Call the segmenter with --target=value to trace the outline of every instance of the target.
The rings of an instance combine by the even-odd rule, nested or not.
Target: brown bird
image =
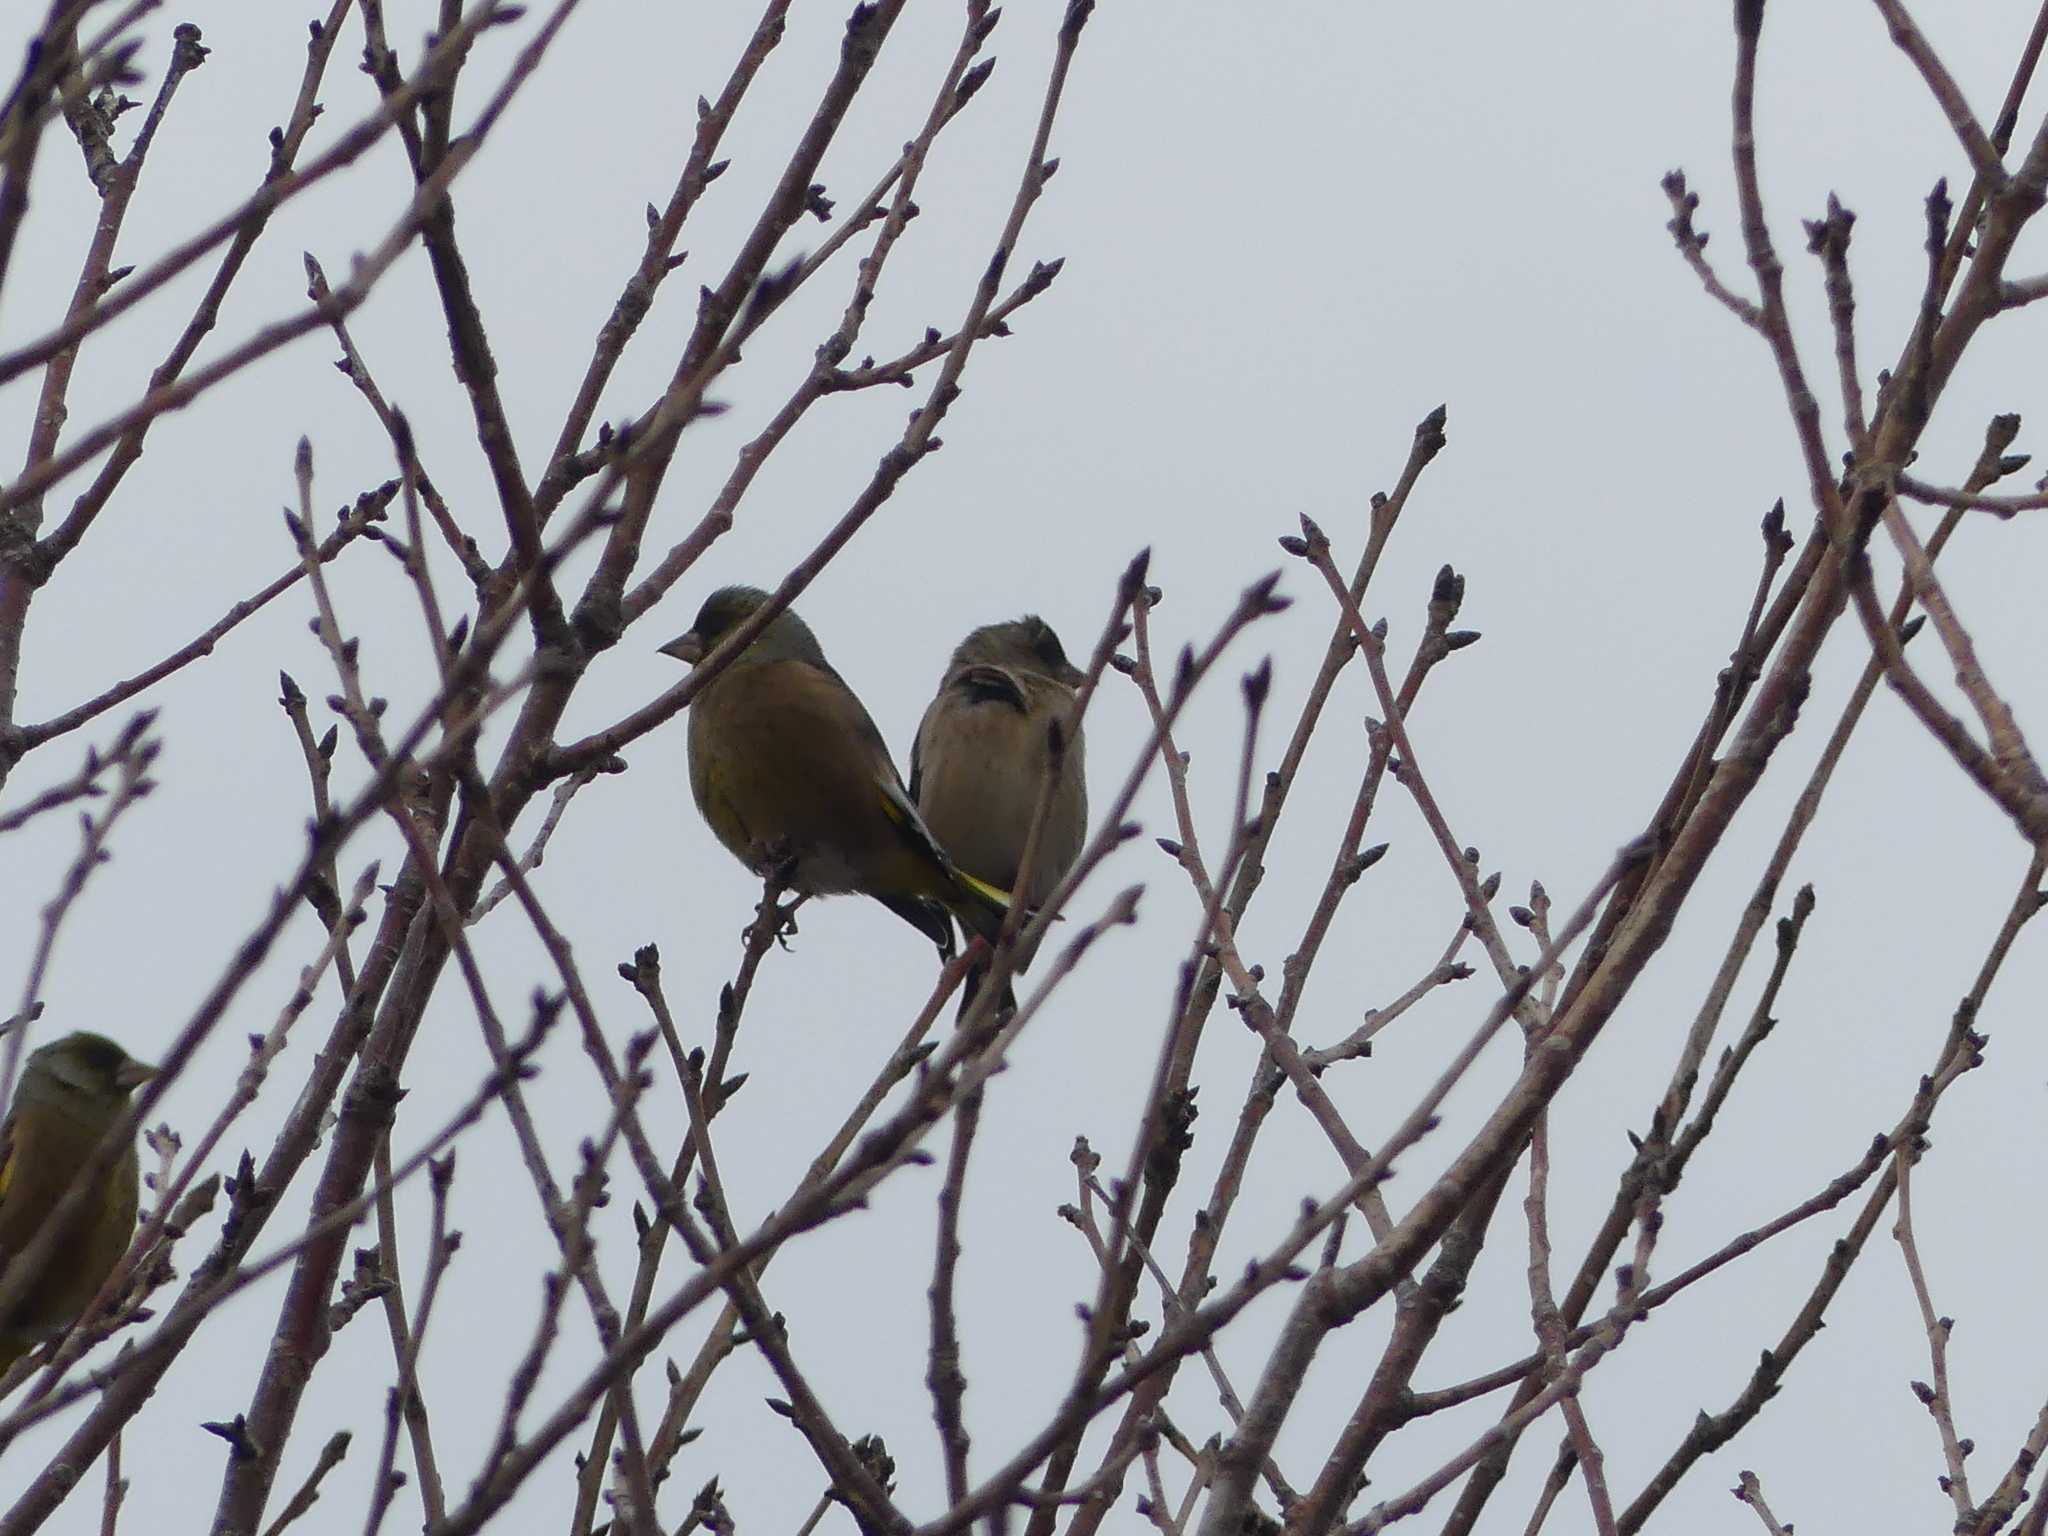
[[[129,1058],[116,1042],[94,1033],[77,1031],[29,1054],[5,1121],[0,1123],[0,1273],[28,1248],[105,1135],[127,1111],[131,1090],[154,1075],[155,1068]],[[44,1254],[19,1302],[0,1323],[0,1373],[36,1345],[70,1327],[109,1276],[132,1240],[138,1205],[138,1158],[131,1142],[104,1173]]]
[[[697,806],[719,841],[758,876],[788,861],[793,891],[814,896],[857,891],[878,900],[950,953],[949,911],[971,932],[991,937],[999,931],[1008,902],[1004,890],[959,869],[932,834],[904,786],[873,719],[827,659],[811,629],[792,611],[779,613],[689,707],[688,754],[690,783]],[[768,598],[755,588],[728,586],[707,598],[689,631],[660,649],[694,666]]]
[[[1038,616],[1028,616],[975,629],[957,646],[918,730],[912,756],[911,791],[929,828],[963,871],[1005,890],[1033,911],[1047,900],[1079,856],[1088,823],[1083,740],[1077,726],[1055,762],[1050,729],[1068,713],[1084,675],[1069,662],[1054,630]],[[1016,888],[1027,838],[1048,771],[1058,772],[1027,889]],[[1020,952],[1019,969],[1032,957]]]

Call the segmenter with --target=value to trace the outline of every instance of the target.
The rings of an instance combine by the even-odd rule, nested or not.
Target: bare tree
[[[122,1439],[166,1433],[184,1404],[156,1389],[175,1360],[223,1329],[224,1306],[269,1281],[264,1364],[245,1407],[205,1426],[227,1444],[214,1529],[417,1518],[437,1536],[504,1527],[523,1490],[575,1454],[572,1531],[733,1531],[749,1517],[687,1450],[755,1355],[775,1381],[793,1473],[819,1489],[806,1529],[945,1535],[979,1525],[1087,1536],[1132,1506],[1162,1533],[1373,1532],[1430,1509],[1445,1530],[1538,1529],[1563,1497],[1601,1534],[1644,1529],[1685,1475],[1765,1414],[1888,1218],[1918,1305],[1929,1383],[1917,1385],[1957,1530],[2041,1532],[2048,1406],[1974,1485],[1946,1366],[1945,1318],[1913,1222],[1912,1173],[1948,1088],[1982,1062],[1977,1017],[2021,929],[2043,903],[2048,780],[1943,588],[1938,555],[1964,519],[2048,508],[2048,494],[1995,492],[2023,464],[2017,416],[1993,418],[1973,465],[1925,470],[1914,461],[1959,362],[1988,325],[2048,294],[2012,253],[2048,196],[2048,127],[2013,149],[2048,6],[1985,125],[1895,0],[1874,1],[1953,133],[1969,177],[1926,198],[1926,285],[1897,356],[1871,379],[1860,357],[1849,249],[1854,214],[1830,201],[1790,287],[1766,210],[1753,123],[1764,0],[1737,0],[1732,141],[1741,263],[1710,258],[1701,201],[1675,171],[1669,232],[1707,294],[1764,346],[1802,456],[1807,510],[1763,519],[1754,588],[1726,594],[1730,659],[1650,816],[1603,873],[1555,907],[1540,882],[1519,903],[1431,787],[1445,756],[1462,749],[1415,720],[1422,692],[1479,637],[1460,626],[1466,580],[1446,564],[1420,603],[1375,578],[1427,496],[1449,415],[1432,410],[1358,538],[1276,527],[1294,598],[1327,617],[1293,718],[1277,723],[1271,660],[1245,657],[1288,600],[1280,573],[1247,573],[1241,599],[1214,624],[1164,639],[1146,553],[1100,581],[1071,734],[1105,689],[1130,690],[1150,738],[1131,762],[1095,768],[1096,823],[1079,863],[992,951],[942,966],[842,1121],[763,1216],[745,1217],[721,1171],[719,1118],[744,1083],[771,1093],[777,1056],[745,1051],[749,998],[764,967],[797,966],[786,889],[770,878],[729,981],[708,998],[667,978],[653,944],[602,957],[630,987],[598,986],[542,860],[580,798],[604,796],[625,751],[671,720],[778,613],[803,594],[939,446],[968,365],[1029,318],[1061,270],[1030,259],[1069,70],[1085,51],[1091,1],[1008,18],[1050,34],[1036,113],[1007,127],[1020,168],[992,236],[944,205],[921,208],[920,181],[944,135],[977,106],[1000,13],[969,0],[908,133],[856,199],[833,198],[819,179],[910,21],[901,0],[857,5],[809,110],[783,126],[788,159],[706,268],[692,318],[666,339],[643,323],[663,303],[730,132],[790,29],[818,24],[769,0],[727,71],[701,97],[643,250],[622,275],[566,411],[537,450],[499,387],[474,238],[457,227],[466,171],[525,94],[552,89],[554,49],[579,2],[445,1],[423,39],[375,0],[338,0],[311,28],[303,72],[259,183],[182,242],[131,255],[123,228],[160,134],[209,53],[197,29],[154,58],[141,30],[152,0],[51,0],[0,109],[0,284],[20,253],[31,189],[68,174],[71,140],[99,198],[70,303],[0,347],[0,379],[39,381],[21,470],[0,489],[0,836],[70,807],[79,842],[38,909],[17,903],[32,958],[0,1066],[10,1094],[42,1013],[58,937],[154,781],[154,693],[272,604],[297,604],[332,672],[316,689],[281,674],[278,701],[302,753],[311,818],[298,846],[266,851],[277,894],[162,1051],[161,1073],[59,1203],[59,1218],[145,1126],[150,1196],[131,1251],[65,1338],[17,1365],[0,1406],[1,1536],[40,1528],[102,1466],[102,1528],[126,1512]],[[1781,984],[1802,953],[1811,889],[1785,889],[1836,765],[1882,683],[2016,828],[2023,872],[1976,975],[1870,1144],[1819,1189],[1770,1183],[1778,1214],[1668,1275],[1657,1251],[1664,1212],[1744,1073],[1764,1058]],[[1162,780],[1175,825],[1159,842],[1202,908],[1131,1120],[1074,1146],[1073,1195],[1061,1212],[1093,1270],[1080,1344],[1059,1400],[1017,1442],[976,1446],[957,1308],[983,1098],[1020,1040],[1114,931],[1138,920],[1138,888],[1102,893],[1141,793]],[[231,412],[214,418],[222,450],[294,464],[276,576],[159,659],[42,721],[17,710],[38,592],[91,541],[138,517],[129,474],[168,413],[215,406],[223,385],[282,348],[339,347],[341,369],[389,451],[334,509],[311,445],[241,443]],[[1583,1252],[1555,1255],[1550,1107],[1628,1005],[1737,816],[1800,730],[1825,740],[1663,1079],[1643,1086],[1604,1222]],[[593,669],[732,527],[757,478],[829,401],[895,385],[916,407],[894,437],[876,438],[872,469],[810,548],[787,549],[769,604],[660,697],[594,728],[570,728]],[[915,1448],[864,1433],[770,1298],[771,1265],[935,1162],[931,1255],[893,1255],[892,1277],[926,1299],[934,1437]],[[1762,1350],[1747,1385],[1703,1415],[1641,1487],[1619,1485],[1580,1390],[1662,1310],[1780,1236],[1831,1222],[1837,1238],[1805,1291],[1745,1346]],[[1311,1043],[1300,1006],[1346,897],[1379,864],[1381,796],[1406,797],[1441,853],[1459,896],[1441,947],[1342,1037]],[[358,164],[404,164],[401,210],[340,277],[305,255],[306,303],[208,347],[281,210],[315,204]],[[1328,870],[1271,974],[1241,938],[1313,744],[1354,731],[1329,706],[1338,679],[1363,671],[1377,706],[1348,739],[1349,814],[1316,832]],[[669,473],[720,409],[743,350],[802,294],[845,293],[809,361],[692,523]],[[410,253],[423,253],[471,420],[468,441],[417,436],[378,360],[350,329]],[[1291,1100],[1346,1170],[1238,1274],[1218,1267],[1261,1136]],[[487,1119],[507,1124],[552,1243],[460,1263],[458,1153]],[[159,1124],[159,1101],[231,1019],[311,910],[319,929],[285,1000],[206,1126]],[[1377,1039],[1446,988],[1466,1004],[1465,1031],[1422,1093],[1363,1113],[1338,1092]],[[529,1280],[540,1289],[530,1331],[460,1385],[427,1390],[420,1361],[435,1320],[469,1293]],[[921,336],[873,339],[905,240],[938,225],[979,242],[979,276]],[[1379,1321],[1354,1408],[1342,1422],[1290,1426],[1320,1448],[1291,1478],[1275,1453],[1310,1368],[1364,1318]],[[389,1395],[360,1422],[335,1425],[307,1410],[338,1333],[375,1308],[388,1338]],[[429,1036],[463,1012],[485,1042],[491,1067],[438,1125],[398,1116]],[[564,1167],[558,1128],[533,1100],[546,1041],[572,1030],[605,1105]],[[1223,819],[1200,816],[1182,733],[1190,705],[1236,678],[1240,750],[1214,789]],[[1495,1368],[1424,1388],[1444,1323],[1461,1305],[1519,1317],[1527,1342]],[[127,403],[79,429],[68,420],[74,365],[97,349],[129,368]],[[362,645],[371,576],[389,554],[417,613],[376,664]],[[1840,628],[1868,650],[1860,681],[1828,723],[1808,698],[1820,645]],[[1561,1445],[1531,1513],[1498,1502],[1525,1432],[1554,1415]],[[1447,1126],[1448,1095],[1520,1036],[1520,1067],[1470,1124]],[[1207,1191],[1181,1188],[1199,1088],[1228,1138]],[[539,975],[512,975],[472,938],[500,907],[532,940]],[[375,1458],[363,1508],[311,1514],[327,1476],[351,1454]],[[342,125],[322,118],[337,47],[359,45],[367,81]],[[1257,1064],[1241,1084],[1223,1081],[1217,1003],[1254,1033]],[[491,1427],[474,1466],[445,1467],[435,1431],[455,1414]],[[448,497],[428,468],[470,454],[485,470],[488,507]],[[651,353],[665,381],[609,423],[623,358]],[[143,367],[121,318],[177,312],[173,345]],[[1795,340],[1792,306],[1826,317],[1834,379]],[[1467,1292],[1489,1242],[1514,1253],[1514,1286]],[[1219,1410],[1199,1423],[1169,1393],[1182,1375],[1207,1377]],[[260,1154],[228,1150],[256,1102],[280,1104]],[[1417,1460],[1399,1432],[1435,1419],[1463,1446]],[[986,984],[948,1033],[939,1023],[974,963],[1018,991]],[[1440,1171],[1400,1197],[1387,1181],[1432,1137]],[[273,1074],[308,1014],[322,1037],[288,1087]],[[0,1316],[17,1303],[42,1252],[6,1255]],[[1930,621],[1958,707],[1908,643]],[[1746,1470],[1735,1491],[1771,1531],[1783,1527]],[[939,1501],[910,1502],[895,1485],[914,1458]],[[152,98],[131,133],[123,88],[153,77]],[[1411,645],[1375,615],[1421,608]],[[598,1255],[631,1249],[623,1294]],[[656,1104],[681,1104],[682,1133],[664,1138]],[[1761,987],[1743,984],[1745,962],[1768,961]]]

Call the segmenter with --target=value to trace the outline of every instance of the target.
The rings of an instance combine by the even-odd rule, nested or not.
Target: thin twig
[[[1911,1198],[1911,1169],[1920,1149],[1907,1144],[1894,1153],[1893,1170],[1897,1193],[1897,1216],[1891,1233],[1899,1246],[1919,1309],[1930,1356],[1932,1384],[1914,1383],[1914,1391],[1936,1423],[1947,1472],[1941,1483],[1955,1506],[1959,1528],[1969,1522],[1976,1512],[1969,1492],[1964,1445],[1956,1431],[1947,1367],[1947,1343],[1954,1324],[1951,1318],[1937,1316],[1915,1236]]]

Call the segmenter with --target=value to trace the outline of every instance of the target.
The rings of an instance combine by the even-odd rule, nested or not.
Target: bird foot
[[[808,898],[799,894],[787,903],[772,907],[774,920],[773,939],[786,953],[790,950],[789,940],[797,935],[799,931],[795,918],[796,911]]]
[[[785,903],[780,899],[794,884],[798,868],[798,859],[785,840],[771,843],[757,843],[753,849],[753,866],[763,873],[763,889],[754,920],[745,931],[749,937],[763,935],[788,951],[788,940],[799,932],[793,916],[808,896],[800,893]]]

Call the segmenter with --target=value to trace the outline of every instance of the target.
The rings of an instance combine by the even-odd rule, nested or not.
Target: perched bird
[[[27,1056],[13,1101],[0,1128],[0,1272],[26,1249],[105,1135],[127,1110],[131,1090],[154,1075],[155,1068],[129,1058],[116,1042],[94,1033],[76,1032],[39,1048]],[[74,1321],[109,1276],[132,1240],[138,1205],[138,1158],[132,1143],[124,1148],[44,1254],[19,1303],[0,1322],[0,1370]]]
[[[1088,823],[1083,748],[1079,729],[1062,742],[1056,766],[1051,731],[1065,716],[1084,677],[1068,660],[1055,631],[1038,616],[974,629],[954,650],[939,689],[920,724],[912,754],[911,791],[929,828],[963,871],[1008,891],[1029,910],[1044,904],[1079,855]],[[1027,888],[1017,888],[1021,861],[1046,774],[1057,773]]]
[[[809,627],[792,611],[773,618],[736,659],[691,702],[688,732],[688,770],[695,802],[718,840],[758,876],[789,862],[791,889],[808,896],[855,892],[874,897],[950,953],[949,911],[971,932],[993,937],[1009,905],[1003,889],[959,871],[921,818],[870,715],[827,659]],[[759,589],[737,586],[716,591],[705,601],[689,631],[660,649],[694,666],[768,598]]]

